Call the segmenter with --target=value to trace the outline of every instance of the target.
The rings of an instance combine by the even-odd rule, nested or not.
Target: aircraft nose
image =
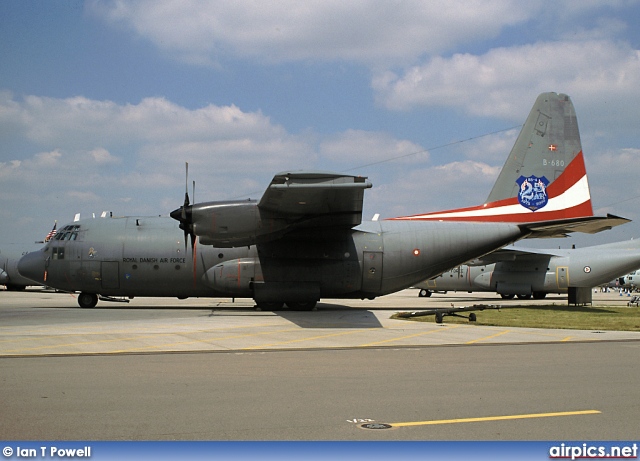
[[[35,251],[25,254],[18,262],[17,269],[21,276],[40,284],[44,284],[45,264],[45,254],[41,251]]]

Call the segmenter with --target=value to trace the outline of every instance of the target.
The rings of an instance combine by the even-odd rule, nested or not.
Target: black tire
[[[430,297],[432,293],[430,290],[425,289],[421,289],[419,292],[418,296],[421,297]]]
[[[537,300],[540,300],[545,298],[547,294],[546,292],[533,292],[533,298]]]
[[[501,298],[503,299],[510,300],[514,298],[516,296],[512,294],[500,294]]]
[[[81,308],[94,308],[97,304],[98,300],[98,296],[95,294],[82,292],[78,297],[78,303]]]
[[[476,322],[477,318],[476,314],[474,313],[470,313],[469,317],[469,321],[472,322]]]
[[[516,296],[519,298],[517,299],[526,300],[527,300],[531,298],[531,294],[520,294]]]
[[[436,323],[440,324],[443,323],[443,317],[444,317],[442,313],[440,312],[436,312],[435,315],[435,319]]]

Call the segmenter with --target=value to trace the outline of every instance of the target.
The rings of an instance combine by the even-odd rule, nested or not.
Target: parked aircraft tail
[[[510,153],[486,202],[478,206],[405,217],[399,219],[510,222],[533,222],[556,219],[592,216],[593,212],[575,111],[570,98],[565,94],[543,93],[537,99]]]
[[[579,221],[581,225],[586,221],[590,221],[590,226],[579,228],[567,228],[566,232],[577,231],[596,232],[628,221],[618,217],[594,218],[575,109],[568,95],[549,92],[541,94],[537,99],[485,203],[479,206],[401,217],[392,219],[405,220],[468,221],[522,223],[533,229],[542,229],[538,224],[561,221]]]

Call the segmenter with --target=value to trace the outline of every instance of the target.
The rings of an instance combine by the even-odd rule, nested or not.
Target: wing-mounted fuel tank
[[[320,280],[312,281],[307,281],[295,279],[291,280],[280,280],[265,282],[263,276],[260,261],[256,258],[242,258],[225,262],[217,265],[208,270],[204,275],[205,283],[216,290],[230,294],[236,297],[246,297],[253,298],[260,305],[264,303],[286,303],[291,306],[295,303],[314,303],[320,299],[321,284]]]
[[[207,270],[203,277],[206,284],[219,291],[235,295],[237,297],[253,297],[253,284],[257,278],[262,280],[262,274],[259,261],[255,258],[241,258],[224,262],[216,265]]]
[[[187,198],[183,206],[170,213],[171,217],[179,221],[182,229],[193,237],[198,236],[201,244],[228,247],[246,246],[273,241],[293,230],[308,228],[336,228],[349,229],[361,223],[364,189],[373,186],[364,177],[325,172],[284,172],[275,176],[259,202],[251,200],[239,201],[208,202],[190,205]]]

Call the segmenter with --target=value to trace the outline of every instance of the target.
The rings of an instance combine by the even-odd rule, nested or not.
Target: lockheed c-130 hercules
[[[430,296],[432,291],[444,292],[453,291],[482,292],[495,292],[505,299],[511,299],[516,296],[520,299],[542,299],[549,293],[568,294],[568,304],[591,303],[592,288],[603,285],[616,278],[624,284],[624,274],[628,274],[630,270],[640,267],[640,240],[636,239],[575,249],[534,249],[511,246],[503,248],[481,258],[450,270],[414,286],[420,289],[419,296]]]
[[[60,290],[79,292],[78,301],[81,307],[95,307],[99,297],[124,297],[147,296],[252,298],[262,309],[311,309],[322,298],[373,298],[402,290],[523,238],[564,236],[573,231],[594,233],[629,221],[615,216],[595,217],[593,213],[575,112],[568,95],[544,92],[537,99],[485,204],[476,207],[362,223],[363,191],[373,185],[364,177],[327,172],[293,171],[276,174],[260,200],[190,203],[186,191],[184,205],[170,213],[170,217],[130,217],[80,220],[62,228],[54,240],[39,251],[24,256],[18,264],[21,275]]]

